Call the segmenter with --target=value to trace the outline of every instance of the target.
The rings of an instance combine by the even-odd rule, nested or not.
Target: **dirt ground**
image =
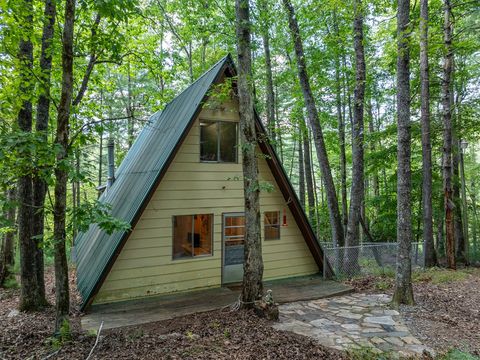
[[[246,311],[234,312],[218,310],[140,326],[103,331],[90,359],[291,359],[350,359],[351,355],[328,349],[305,337],[291,333],[274,330],[267,320],[261,319]],[[412,307],[402,307],[401,312],[412,332],[427,345],[440,353],[455,347],[480,356],[480,268],[472,271],[464,272],[454,281],[448,281],[451,275],[443,271],[440,278],[427,272],[417,277],[414,286],[416,305]],[[53,306],[39,313],[20,313],[16,310],[18,303],[19,289],[9,290],[0,289],[0,359],[44,359],[50,355],[49,359],[86,359],[96,341],[96,334],[83,332],[80,328],[80,314],[78,310],[78,294],[72,290],[71,339],[59,345],[52,342],[54,315]],[[389,278],[366,278],[349,282],[359,291],[390,293],[393,280]],[[51,304],[54,300],[53,273],[49,268],[46,274],[47,296]],[[75,288],[72,274],[71,289]]]
[[[346,354],[323,347],[314,341],[300,335],[274,330],[268,321],[261,319],[246,311],[234,312],[225,310],[209,312],[141,326],[103,331],[90,359],[271,359],[348,359]],[[54,353],[49,359],[86,359],[95,343],[96,335],[81,332],[78,308],[78,295],[73,291],[72,302],[71,340],[66,341],[57,352],[52,341],[54,318],[54,309],[51,307],[40,313],[19,313],[15,310],[18,304],[19,290],[0,290],[0,359],[42,359]],[[48,299],[53,304],[54,296],[52,271],[48,270],[46,276]],[[70,287],[74,290],[74,282],[72,278]]]
[[[438,269],[414,274],[414,288],[415,306],[403,306],[400,310],[405,321],[414,335],[427,345],[440,353],[456,348],[463,351],[469,352],[474,355],[480,356],[480,268],[461,269],[456,272]],[[380,278],[368,277],[350,281],[349,284],[355,287],[357,291],[372,292],[392,293],[394,280],[386,277]]]

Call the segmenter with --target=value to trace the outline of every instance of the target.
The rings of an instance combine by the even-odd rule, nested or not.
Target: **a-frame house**
[[[164,110],[154,114],[143,129],[118,169],[115,182],[102,194],[100,201],[111,205],[112,215],[131,224],[131,231],[118,231],[109,235],[94,224],[76,239],[77,285],[82,298],[82,311],[90,305],[221,286],[241,281],[243,268],[244,201],[240,144],[238,104],[234,95],[217,94],[221,84],[237,75],[234,64],[229,54],[216,64],[166,106]],[[264,263],[264,279],[271,280],[319,273],[325,269],[331,272],[329,265],[323,266],[322,250],[283,168],[267,138],[265,130],[257,116],[259,176],[264,184],[269,184],[270,191],[261,190],[262,247]]]

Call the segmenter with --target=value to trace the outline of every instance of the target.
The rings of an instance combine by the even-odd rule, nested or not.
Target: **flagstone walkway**
[[[410,333],[408,329],[402,321],[397,311],[389,309],[390,296],[381,294],[352,294],[344,296],[310,301],[296,302],[280,305],[280,322],[274,325],[276,329],[289,331],[316,339],[324,346],[342,350],[368,347],[375,352],[391,352],[403,356],[419,355],[425,350],[433,354],[432,350],[424,345]]]

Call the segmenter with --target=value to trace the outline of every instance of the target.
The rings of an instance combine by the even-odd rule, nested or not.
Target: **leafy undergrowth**
[[[430,282],[437,285],[442,284],[465,280],[476,270],[472,269],[463,269],[455,270],[436,268],[430,268],[432,269],[421,270],[415,271],[412,277],[414,282]]]
[[[444,354],[439,356],[437,360],[480,360],[480,357],[461,351],[457,349],[453,349]]]

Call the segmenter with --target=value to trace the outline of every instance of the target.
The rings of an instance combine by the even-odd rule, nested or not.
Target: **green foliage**
[[[456,349],[452,349],[445,354],[439,356],[437,360],[479,360],[480,358],[480,357],[476,356],[460,350]]]
[[[109,234],[111,234],[116,231],[127,231],[131,226],[126,222],[112,216],[111,213],[111,208],[110,204],[103,203],[97,200],[92,202],[83,202],[80,206],[75,208],[73,216],[76,220],[76,225],[79,231],[83,232],[87,230],[90,224],[97,224],[103,230]]]
[[[65,319],[62,323],[56,335],[48,339],[50,340],[50,344],[53,350],[57,350],[59,349],[67,343],[72,340],[72,335],[69,321]]]

